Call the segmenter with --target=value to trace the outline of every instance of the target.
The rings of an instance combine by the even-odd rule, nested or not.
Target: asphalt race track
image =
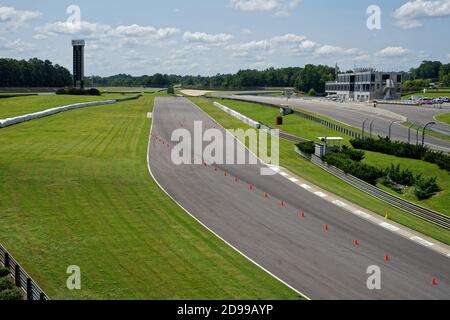
[[[289,105],[294,108],[297,108],[339,121],[353,127],[361,130],[365,119],[370,119],[366,123],[365,129],[368,136],[369,132],[369,123],[374,120],[372,133],[375,137],[379,135],[385,137],[389,135],[389,126],[394,121],[400,121],[399,117],[395,117],[395,113],[411,120],[422,123],[426,123],[433,120],[433,116],[442,113],[448,113],[450,110],[434,110],[424,109],[423,111],[413,107],[404,107],[406,111],[401,113],[393,106],[381,105],[381,109],[387,110],[392,112],[392,114],[376,114],[376,110],[368,106],[365,108],[356,108],[346,104],[338,105],[331,103],[317,101],[311,102],[307,100],[294,98],[290,99],[288,104],[285,98],[257,96],[239,95],[239,99],[256,102],[262,102]],[[450,142],[449,142],[426,135],[425,143],[433,149],[450,152]],[[408,128],[400,124],[395,123],[392,127],[391,136],[393,140],[408,141]],[[417,143],[417,132],[412,130],[410,143]],[[450,126],[443,124],[438,124],[437,127],[442,128],[443,127],[449,130]],[[230,97],[229,95],[223,94],[214,94],[218,97]],[[419,135],[419,143],[423,142],[421,132]]]
[[[257,263],[311,299],[450,299],[450,259],[360,218],[299,187],[280,175],[260,176],[260,170],[264,165],[227,165],[207,166],[203,164],[175,166],[171,160],[171,153],[174,143],[170,142],[173,131],[182,127],[193,133],[194,121],[202,121],[205,129],[215,127],[225,132],[202,111],[185,98],[157,98],[155,102],[149,159],[149,166],[153,175],[158,182],[173,198],[196,218],[222,238]],[[366,273],[368,266],[378,265],[382,271],[382,290],[368,290],[366,283],[369,277]],[[432,285],[433,276],[437,279],[439,285]],[[298,212],[303,210],[306,214],[303,219]],[[386,253],[390,258],[389,263],[384,260]],[[354,240],[359,240],[359,246],[354,246]],[[329,230],[325,230],[324,225],[329,225]],[[270,197],[265,198],[266,191]]]

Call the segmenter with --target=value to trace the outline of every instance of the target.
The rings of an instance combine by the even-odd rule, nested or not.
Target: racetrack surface
[[[311,299],[450,299],[450,259],[366,221],[299,187],[280,175],[260,176],[260,169],[265,165],[227,165],[207,166],[203,164],[175,166],[171,160],[171,153],[174,143],[170,142],[173,131],[182,127],[193,133],[194,121],[202,121],[205,129],[214,127],[225,132],[201,110],[185,98],[157,98],[155,102],[149,160],[149,166],[155,179],[179,204],[210,229],[248,257]],[[368,290],[366,284],[368,276],[367,267],[378,265],[382,271],[382,290]],[[433,286],[431,282],[434,276],[438,281],[438,286]],[[390,256],[390,262],[384,261],[385,254]],[[300,211],[305,211],[305,218],[300,217]],[[354,245],[353,240],[359,240],[359,246]],[[328,225],[329,229],[325,230],[324,225]],[[269,198],[264,198],[267,191]]]
[[[389,126],[394,121],[401,122],[406,122],[407,118],[422,123],[433,121],[431,114],[435,115],[444,112],[443,110],[414,109],[414,107],[405,107],[410,109],[406,109],[402,112],[393,106],[381,105],[381,109],[387,111],[386,115],[369,106],[356,108],[349,104],[340,104],[293,98],[287,103],[286,98],[271,97],[253,96],[247,95],[231,96],[224,94],[216,94],[213,96],[228,98],[236,98],[252,102],[272,103],[283,105],[290,105],[291,107],[300,109],[339,121],[357,129],[362,130],[363,122],[367,119],[365,127],[366,134],[369,135],[371,121],[375,119],[372,129],[372,133],[375,137],[379,135],[385,137],[389,135]],[[426,135],[425,139],[425,143],[433,149],[450,152],[450,142]],[[403,141],[408,142],[408,128],[396,122],[392,127],[391,136],[393,140]],[[410,137],[410,143],[417,143],[417,132],[413,130]],[[420,131],[419,136],[419,143],[422,143],[422,135]],[[446,125],[439,124],[435,127],[441,127]],[[403,116],[403,121],[399,117],[395,114]]]

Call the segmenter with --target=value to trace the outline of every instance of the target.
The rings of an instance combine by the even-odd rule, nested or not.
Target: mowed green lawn
[[[136,101],[76,110],[0,130],[0,240],[46,292],[54,299],[300,299],[297,294],[250,262],[202,227],[183,211],[160,190],[149,174],[146,163],[148,140],[151,122],[147,117],[153,106],[153,96],[147,96]],[[70,291],[66,288],[67,266],[78,265],[82,273],[82,291]]]
[[[448,114],[443,114],[436,117],[437,120],[445,123],[450,124],[450,113],[446,113]]]
[[[113,99],[117,99],[126,97],[126,95],[116,94],[104,94],[101,96],[83,96],[61,95],[50,95],[36,96],[22,97],[6,98],[0,99],[0,119],[28,114],[41,111],[52,108],[73,104],[85,102],[98,101]]]
[[[446,230],[409,214],[394,207],[392,207],[381,201],[371,197],[328,173],[315,165],[299,156],[294,150],[295,146],[294,143],[280,139],[280,165],[297,175],[326,190],[362,207],[384,217],[386,208],[389,208],[390,215],[390,219],[436,239],[446,244],[450,244],[450,233]],[[212,103],[202,98],[189,98],[195,103],[227,129],[248,128],[250,127],[218,108],[214,107]]]

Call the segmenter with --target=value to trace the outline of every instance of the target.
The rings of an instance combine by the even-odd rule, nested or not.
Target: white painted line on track
[[[332,202],[334,203],[332,204],[334,204],[340,207],[347,207],[347,204],[341,201],[337,200],[336,200]]]
[[[435,245],[434,244],[421,238],[417,236],[413,237],[409,239],[411,240],[422,245],[426,247],[430,247]]]
[[[380,226],[391,231],[396,232],[400,230],[401,229],[397,227],[390,224],[386,222],[384,222],[380,224]]]
[[[354,211],[353,213],[359,216],[367,219],[371,217],[371,215],[360,210],[356,210],[358,211]]]
[[[290,181],[294,183],[297,183],[299,180],[295,178],[290,178]]]
[[[284,172],[280,172],[280,176],[281,175],[284,177],[288,177],[289,175],[288,174]]]
[[[303,189],[307,190],[311,190],[312,188],[312,187],[306,184],[301,184],[303,185],[300,185]]]
[[[322,198],[324,198],[328,197],[328,195],[322,192],[315,192],[314,194]]]

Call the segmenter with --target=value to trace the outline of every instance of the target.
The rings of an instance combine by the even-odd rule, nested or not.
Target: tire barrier
[[[219,103],[215,102],[214,101],[214,106],[215,106],[220,109],[234,117],[240,120],[254,128],[259,129],[261,128],[261,124],[227,107]]]

